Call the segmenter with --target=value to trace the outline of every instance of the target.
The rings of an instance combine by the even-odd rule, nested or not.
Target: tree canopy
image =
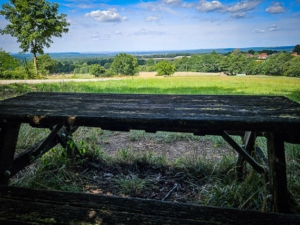
[[[161,76],[162,75],[172,75],[176,70],[175,66],[171,63],[163,60],[161,61],[159,61],[155,66],[157,73],[157,75]]]
[[[138,62],[136,58],[132,55],[131,55],[124,53],[120,53],[114,57],[114,60],[111,66],[111,68],[115,73],[123,75],[133,75],[138,72]]]
[[[58,14],[58,9],[59,5],[56,3],[51,3],[44,0],[10,0],[10,3],[6,3],[2,5],[2,10],[0,10],[0,15],[4,16],[9,22],[4,29],[0,29],[0,34],[8,34],[17,38],[17,40],[20,44],[20,48],[25,52],[30,51],[34,56],[34,64],[36,72],[38,74],[37,57],[37,53],[42,54],[44,53],[44,47],[48,48],[52,42],[51,37],[61,37],[63,33],[67,33],[69,24],[66,19],[66,14]]]

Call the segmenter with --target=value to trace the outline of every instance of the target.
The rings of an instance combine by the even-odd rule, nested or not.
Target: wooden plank
[[[218,96],[196,95],[140,95],[106,94],[68,93],[31,93],[16,98],[4,100],[0,102],[0,107],[4,109],[0,113],[0,122],[6,120],[11,120],[34,124],[37,125],[48,124],[52,125],[57,123],[66,125],[91,126],[114,130],[119,129],[124,130],[137,129],[146,130],[151,123],[151,130],[178,131],[196,133],[201,133],[201,131],[222,130],[229,130],[279,131],[286,130],[299,137],[300,129],[300,105],[284,97],[276,96]]]
[[[57,125],[52,130],[48,137],[38,142],[15,157],[15,158],[12,165],[10,177],[14,176],[17,173],[33,162],[51,149],[53,148],[59,143],[61,144],[63,148],[66,148],[68,153],[71,151],[68,144],[68,140],[72,140],[71,137],[72,133],[76,131],[77,127],[73,129],[68,129],[65,127],[60,126],[62,125]],[[75,144],[75,149],[73,149],[75,152],[78,151],[77,147]]]
[[[267,136],[268,159],[269,163],[269,172],[270,188],[272,195],[272,211],[276,212],[285,213],[291,213],[291,211],[288,202],[289,198],[288,197],[287,181],[286,172],[286,163],[284,146],[284,142],[282,139],[280,134],[276,133],[268,133]]]
[[[254,168],[257,172],[261,174],[266,173],[266,169],[259,164],[253,159],[249,153],[244,150],[246,149],[244,149],[237,144],[228,134],[224,131],[222,135],[222,136],[230,145],[232,147]]]
[[[21,153],[16,156],[12,164],[12,167],[10,171],[10,177],[14,176],[16,174],[20,171],[24,169],[26,166],[30,165],[33,161],[37,159],[39,157],[31,157],[32,153],[35,154],[36,149],[46,140],[44,139],[43,139]],[[56,146],[58,141],[52,140],[42,149],[41,148],[41,152],[45,153]]]
[[[19,132],[20,127],[20,123],[7,123],[2,125],[0,133],[0,185],[8,185],[10,174],[12,172],[10,172],[12,165],[13,160]]]
[[[227,208],[209,207],[193,204],[184,204],[132,198],[126,198],[78,193],[74,193],[38,190],[10,187],[0,187],[0,220],[17,222],[43,224],[47,223],[70,224],[82,224],[86,223],[99,224],[173,224],[177,225],[182,224],[234,225],[238,225],[242,224],[247,225],[253,224],[260,225],[270,224],[277,225],[285,225],[300,224],[300,216],[274,213],[264,213],[256,211],[246,211]]]
[[[252,156],[255,148],[255,144],[256,134],[255,132],[248,131],[244,133],[243,142],[242,146],[249,155]],[[245,159],[240,153],[239,155],[236,168],[238,180],[241,181],[243,180],[245,167]]]

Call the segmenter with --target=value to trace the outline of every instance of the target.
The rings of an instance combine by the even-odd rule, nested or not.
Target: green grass
[[[223,95],[227,94],[232,95],[281,95],[286,96],[296,101],[300,102],[300,78],[276,77],[257,77],[253,76],[243,77],[224,77],[208,76],[188,77],[183,76],[179,77],[147,78],[132,77],[124,79],[93,82],[83,82],[79,83],[71,82],[35,84],[33,87],[40,91],[53,92],[57,91],[62,92],[80,92],[103,93],[125,93],[148,94],[202,94]]]

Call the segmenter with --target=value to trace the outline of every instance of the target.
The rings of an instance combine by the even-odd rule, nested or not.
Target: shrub
[[[165,75],[170,75],[174,74],[174,73],[176,70],[174,65],[169,62],[165,61],[161,61],[159,62],[155,65],[155,68],[158,76]]]

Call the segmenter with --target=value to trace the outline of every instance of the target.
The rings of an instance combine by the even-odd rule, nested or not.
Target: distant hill
[[[138,56],[148,55],[163,54],[168,54],[172,53],[185,54],[185,53],[192,54],[205,54],[213,52],[211,51],[215,51],[219,54],[225,54],[232,51],[237,48],[219,48],[215,49],[205,49],[183,50],[177,50],[155,51],[145,51],[133,52],[129,51],[129,52],[124,51],[128,54],[130,54]],[[63,52],[61,53],[48,53],[51,57],[52,58],[57,59],[61,59],[84,58],[101,58],[114,57],[115,55],[121,53],[119,52],[85,52],[87,53],[81,52]],[[259,51],[266,50],[281,51],[292,52],[294,48],[294,46],[279,46],[277,47],[258,47],[240,48],[239,47],[240,51],[247,52],[250,50]],[[25,58],[29,60],[33,58],[32,54],[28,54],[28,53],[25,54],[11,53],[12,56],[19,59],[24,60]]]

